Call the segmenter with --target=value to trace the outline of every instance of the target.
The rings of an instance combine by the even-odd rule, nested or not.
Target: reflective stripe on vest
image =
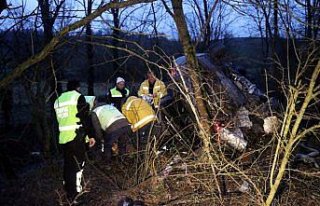
[[[77,106],[78,102],[78,100],[81,94],[76,91],[69,91],[61,94],[61,96],[55,101],[54,106],[57,118],[57,120],[59,124],[59,142],[60,144],[64,144],[69,142],[73,140],[76,136],[76,129],[78,129],[82,126],[79,124],[80,120],[77,116],[76,116],[78,112]]]
[[[127,111],[131,109],[130,108],[133,102],[136,101],[141,101],[141,99],[139,98],[132,98],[128,104],[127,103],[126,109]]]
[[[82,125],[72,125],[68,126],[65,126],[59,127],[59,131],[61,132],[66,131],[79,129]]]
[[[142,128],[142,126],[144,126],[149,123],[156,120],[157,119],[155,115],[149,115],[147,116],[146,116],[139,121],[133,125],[131,127],[133,131],[137,131],[135,130]]]
[[[55,110],[56,109],[60,107],[63,107],[73,105],[77,105],[78,99],[80,95],[78,96],[75,95],[69,98],[72,98],[68,101],[59,100],[59,98],[55,101],[54,106]],[[62,96],[61,94],[60,98]]]
[[[117,90],[117,89],[115,86],[114,88],[110,90],[111,96],[112,97],[123,97],[121,92]],[[126,95],[126,97],[129,96],[129,90],[126,88],[125,87],[126,93],[125,97]]]
[[[94,96],[84,96],[86,101],[89,105],[90,110],[93,108],[96,97]]]
[[[161,85],[160,80],[156,80],[156,81],[153,88],[153,94],[157,94],[160,93],[158,97],[154,98],[157,99],[161,99],[163,97],[163,93],[161,91]],[[140,96],[144,96],[143,95],[149,94],[149,90],[150,84],[148,81],[149,80],[147,80],[143,82],[142,85],[143,94],[138,95]],[[158,103],[158,100],[157,101]]]
[[[125,119],[125,116],[115,107],[111,105],[102,105],[93,110],[96,114],[100,123],[102,130],[106,131],[106,130],[110,125],[116,121],[121,119]]]
[[[140,98],[134,97],[129,97],[126,103],[123,105],[122,110],[127,119],[132,126],[131,127],[132,131],[134,132],[143,127],[149,123],[157,120],[157,118],[151,106],[144,100]]]

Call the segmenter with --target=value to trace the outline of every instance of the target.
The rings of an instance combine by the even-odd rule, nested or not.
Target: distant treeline
[[[119,75],[123,76],[130,81],[141,81],[144,77],[145,72],[148,68],[158,70],[155,66],[131,54],[133,52],[151,62],[164,65],[175,57],[183,55],[182,48],[178,40],[167,39],[165,36],[155,37],[142,34],[121,34],[120,40],[115,39],[110,35],[105,35],[99,33],[92,35],[92,42],[90,43],[86,40],[85,35],[79,34],[70,35],[63,39],[53,54],[54,64],[59,72],[59,79],[64,80],[72,78],[77,78],[82,81],[86,81],[89,73],[89,68],[87,52],[87,45],[90,44],[93,48],[93,54],[94,82],[109,82]],[[16,66],[41,50],[44,44],[43,35],[43,31],[26,30],[20,31],[0,32],[0,68],[1,76],[8,72]],[[260,68],[264,62],[263,57],[261,38],[230,38],[216,41],[212,41],[212,47],[203,49],[197,49],[197,52],[210,52],[215,49],[216,45],[223,45],[228,61],[232,61],[240,67],[244,67],[249,70]],[[160,71],[156,71],[159,76]]]
[[[89,64],[88,66],[86,46],[89,44],[93,46],[93,62],[95,82],[106,82],[112,77],[119,75],[123,75],[132,80],[142,80],[144,72],[149,68],[153,69],[156,67],[151,64],[147,64],[139,58],[134,56],[126,51],[133,52],[145,58],[149,61],[155,62],[164,65],[164,61],[159,56],[182,56],[182,49],[178,40],[170,40],[164,37],[151,37],[147,35],[139,34],[121,34],[121,40],[117,40],[108,35],[99,34],[92,35],[92,43],[88,43],[84,35],[70,35],[63,39],[53,54],[55,65],[61,73],[61,79],[68,79],[73,77],[77,77],[83,82],[87,79]],[[2,75],[41,50],[44,44],[43,39],[43,32],[31,30],[0,32],[0,71]],[[118,49],[113,49],[110,47],[118,47]],[[117,55],[117,59],[113,58]]]

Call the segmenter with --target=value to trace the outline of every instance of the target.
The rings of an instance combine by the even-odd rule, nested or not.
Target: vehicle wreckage
[[[210,55],[206,53],[198,53],[196,56],[201,68],[201,73],[200,78],[203,83],[203,88],[206,98],[207,109],[212,120],[212,126],[214,133],[214,138],[219,142],[224,142],[230,147],[239,151],[244,151],[249,147],[255,147],[255,141],[249,138],[262,137],[265,135],[272,135],[276,133],[280,126],[279,118],[275,115],[280,107],[280,103],[276,98],[270,97],[266,94],[246,77],[240,73],[238,68],[234,66],[230,63],[221,65],[214,64]],[[298,145],[304,152],[297,152],[294,157],[294,163],[302,162],[310,164],[319,169],[319,164],[317,158],[320,154],[319,150],[303,142]],[[175,60],[175,67],[173,73],[176,79],[179,76],[188,88],[188,90],[192,92],[191,80],[188,75],[187,70],[188,70],[187,61],[185,56],[181,56]],[[251,141],[251,145],[247,144]]]
[[[278,124],[278,120],[276,116],[275,117],[269,109],[277,107],[276,102],[272,97],[271,99],[265,94],[253,83],[244,76],[239,73],[237,69],[230,64],[219,65],[215,65],[208,53],[199,53],[196,55],[201,69],[200,79],[203,84],[202,88],[205,94],[207,109],[212,120],[212,126],[213,130],[217,135],[219,141],[225,142],[234,149],[242,151],[246,149],[248,144],[248,136],[244,135],[243,130],[252,130],[254,124],[251,120],[253,116],[264,121],[259,126],[265,134],[272,134],[277,130]],[[188,69],[186,58],[184,55],[175,60],[175,66],[171,72],[172,76],[177,80],[179,79],[187,88],[188,92],[192,92],[191,80],[188,75]],[[261,114],[258,116],[253,114],[256,113]]]

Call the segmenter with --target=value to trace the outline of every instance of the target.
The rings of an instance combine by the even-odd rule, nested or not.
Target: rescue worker
[[[122,112],[127,119],[130,124],[131,124],[131,128],[133,132],[138,132],[140,139],[138,140],[142,141],[143,137],[149,129],[151,124],[155,121],[157,120],[157,118],[153,109],[148,102],[140,98],[133,96],[131,96],[126,100],[122,107]]]
[[[109,90],[108,95],[108,103],[113,104],[120,112],[121,110],[121,103],[124,98],[129,96],[130,92],[128,88],[126,88],[125,81],[122,77],[117,77],[116,82],[116,86],[113,88]]]
[[[68,199],[71,201],[76,201],[75,199],[82,190],[82,174],[85,162],[85,156],[86,148],[85,137],[89,135],[89,144],[91,148],[95,143],[92,132],[90,129],[89,108],[84,97],[80,92],[80,85],[79,81],[69,81],[67,85],[67,91],[61,94],[54,103],[54,107],[59,127],[59,143],[62,147],[64,160],[64,165],[63,174],[64,184]]]
[[[159,107],[161,103],[161,99],[167,95],[167,90],[165,85],[162,81],[155,77],[154,73],[149,71],[147,74],[147,78],[141,85],[138,92],[138,96],[141,97],[146,100],[151,102],[153,104],[154,108],[159,108]]]
[[[97,101],[95,101],[95,105],[91,114],[92,124],[95,130],[96,138],[103,142],[104,142],[104,151],[107,164],[110,164],[112,155],[112,145],[118,140],[119,155],[126,154],[126,141],[128,140],[128,136],[130,132],[130,127],[129,123],[125,117],[117,108],[112,105],[105,103],[104,97],[98,97]]]

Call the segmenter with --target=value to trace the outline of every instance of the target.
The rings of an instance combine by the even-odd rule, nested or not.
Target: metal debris
[[[237,126],[241,128],[242,127],[247,128],[251,128],[253,124],[250,119],[249,116],[249,112],[245,107],[241,107],[237,112],[236,117],[237,115]]]

